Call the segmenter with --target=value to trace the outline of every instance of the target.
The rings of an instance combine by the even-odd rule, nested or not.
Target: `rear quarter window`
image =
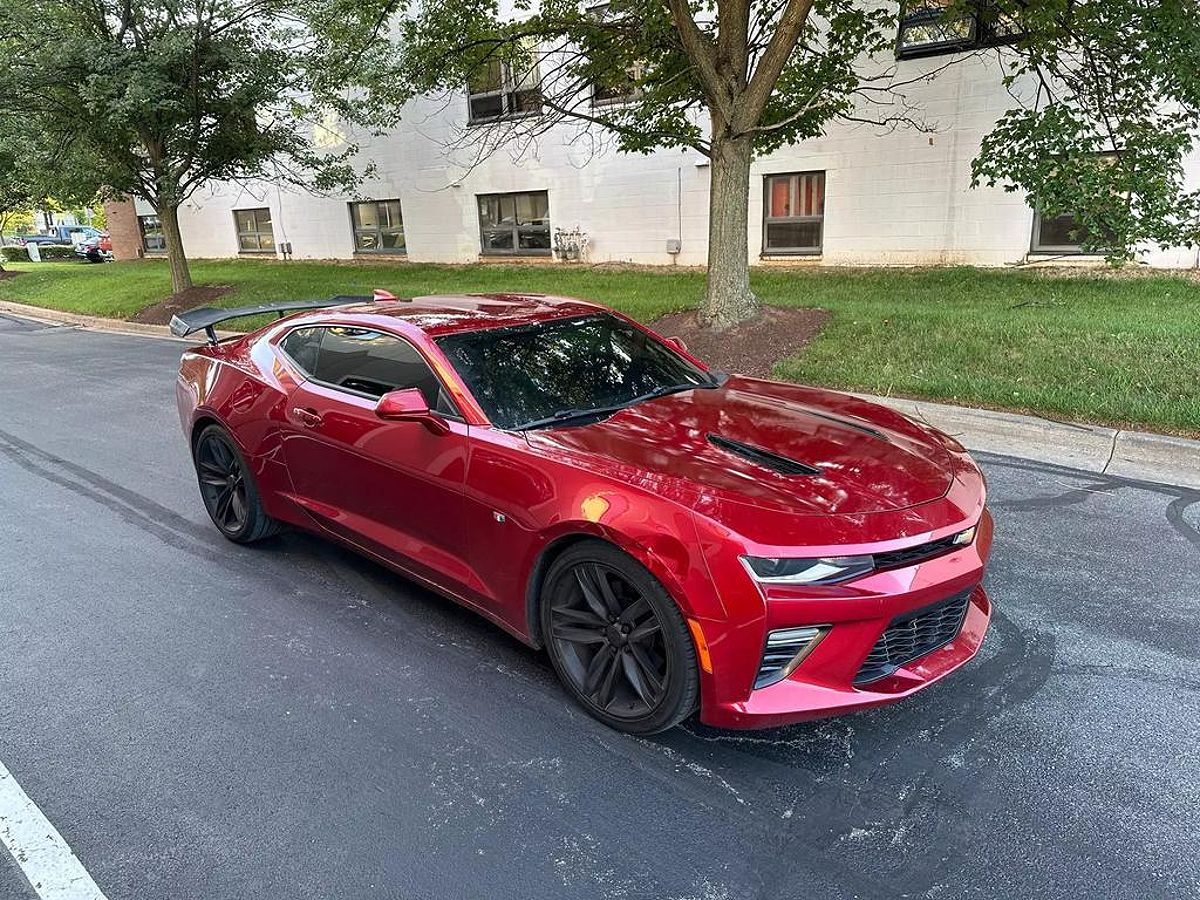
[[[313,375],[316,370],[323,328],[302,328],[290,332],[281,343],[281,347],[294,362],[309,376]]]

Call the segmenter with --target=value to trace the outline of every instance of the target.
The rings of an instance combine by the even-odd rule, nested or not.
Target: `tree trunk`
[[[732,139],[721,135],[723,127],[714,119],[711,165],[707,293],[699,314],[702,325],[719,330],[724,329],[756,316],[760,308],[758,299],[750,289],[747,245],[749,181],[753,142],[747,137]]]
[[[189,265],[185,254],[179,225],[177,204],[164,203],[156,207],[162,230],[171,272],[173,294],[179,294],[193,286]]]

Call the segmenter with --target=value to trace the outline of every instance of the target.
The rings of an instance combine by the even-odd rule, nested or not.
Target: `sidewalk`
[[[1200,490],[1200,441],[1176,437],[1090,425],[1053,421],[1039,417],[905,399],[856,394],[862,398],[889,406],[910,417],[927,423],[953,436],[971,450],[1024,458],[1102,474],[1179,486]]]
[[[969,449],[1034,460],[1111,476],[1141,480],[1200,490],[1200,441],[1168,436],[1089,425],[1053,421],[1044,418],[922,401],[857,394],[865,399],[887,405],[911,417],[923,421],[955,437]],[[0,300],[0,313],[47,323],[110,332],[168,339],[191,345],[197,342],[194,338],[181,339],[173,337],[165,326],[147,325],[51,310]]]

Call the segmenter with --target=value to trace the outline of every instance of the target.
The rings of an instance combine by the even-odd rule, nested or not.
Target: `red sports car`
[[[255,542],[287,524],[327,535],[481,613],[533,647],[544,647],[569,693],[594,717],[622,731],[653,734],[696,712],[709,725],[742,728],[780,725],[896,701],[940,679],[976,655],[988,626],[991,604],[981,584],[993,537],[982,474],[957,441],[892,411],[840,393],[716,372],[667,339],[610,309],[578,300],[523,293],[402,298],[369,296],[184,313],[171,324],[178,335],[206,329],[210,342],[183,354],[176,395],[207,511],[222,534],[236,542]],[[218,341],[213,326],[236,315],[297,312],[251,334]]]

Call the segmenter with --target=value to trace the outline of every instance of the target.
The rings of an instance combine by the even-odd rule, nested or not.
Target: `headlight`
[[[844,557],[812,558],[775,558],[741,557],[743,563],[753,578],[760,583],[796,584],[827,584],[844,581],[870,573],[875,568],[872,556],[848,556]]]

